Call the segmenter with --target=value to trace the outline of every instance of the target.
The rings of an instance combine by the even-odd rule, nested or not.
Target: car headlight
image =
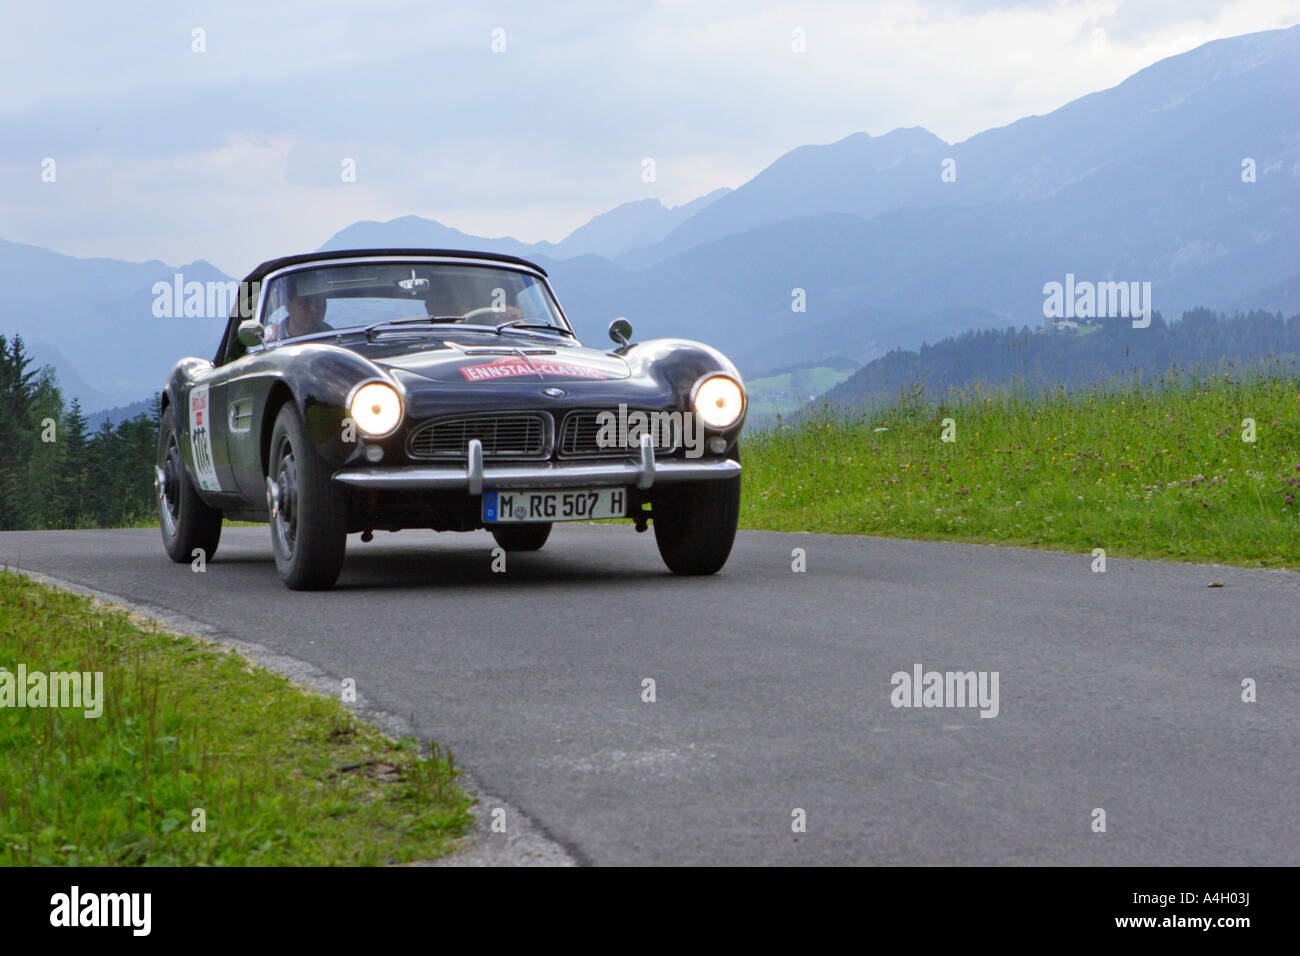
[[[402,401],[396,390],[385,383],[372,382],[360,386],[355,392],[349,405],[349,414],[362,433],[372,438],[383,437],[394,431],[400,423],[403,415]]]
[[[746,400],[743,389],[738,382],[729,376],[718,374],[704,379],[696,386],[693,400],[694,410],[707,426],[717,429],[725,429],[735,424],[744,413]]]

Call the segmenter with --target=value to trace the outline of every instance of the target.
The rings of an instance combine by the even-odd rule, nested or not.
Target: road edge
[[[458,783],[475,802],[469,810],[476,824],[464,847],[446,857],[404,864],[417,867],[484,866],[577,866],[580,862],[568,849],[545,833],[544,829],[519,808],[486,790],[470,770],[462,766]],[[231,637],[212,626],[169,609],[117,595],[34,570],[6,564],[3,569],[46,585],[90,598],[98,604],[127,612],[135,624],[155,625],[162,630],[235,651],[249,661],[278,674],[307,689],[331,697],[339,694],[339,680],[308,662],[279,653],[257,643]],[[393,740],[417,735],[409,720],[370,705],[358,690],[355,703],[345,703],[358,717],[372,723]],[[491,810],[503,808],[510,823],[505,834],[491,831]]]

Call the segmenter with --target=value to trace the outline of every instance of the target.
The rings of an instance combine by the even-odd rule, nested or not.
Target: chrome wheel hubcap
[[[290,560],[293,556],[298,532],[297,468],[292,447],[287,440],[282,445],[273,478],[268,478],[268,497],[276,543],[283,557]]]
[[[174,432],[169,437],[167,449],[163,465],[155,468],[155,488],[157,489],[160,519],[168,536],[176,536],[179,519],[179,491],[180,457]]]

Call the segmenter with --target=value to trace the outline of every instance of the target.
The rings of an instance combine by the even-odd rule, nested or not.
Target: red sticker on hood
[[[592,379],[607,379],[605,374],[588,366],[549,361],[530,361],[522,357],[509,356],[484,364],[460,367],[460,371],[468,381],[475,382],[525,376],[543,376],[574,377]]]

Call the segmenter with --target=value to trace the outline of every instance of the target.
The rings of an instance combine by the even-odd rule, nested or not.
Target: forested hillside
[[[113,426],[106,421],[95,431],[88,430],[86,417],[76,400],[66,406],[50,368],[36,369],[19,335],[10,340],[0,335],[0,530],[31,528],[108,527],[137,523],[152,516],[152,465],[156,445],[158,396],[154,398],[152,409]]]
[[[823,397],[831,405],[856,406],[886,403],[903,392],[921,391],[934,400],[952,389],[976,385],[1019,385],[1031,394],[1060,386],[1073,390],[1116,379],[1148,385],[1177,372],[1204,365],[1214,370],[1232,364],[1266,362],[1294,371],[1300,358],[1300,314],[1284,320],[1280,313],[1255,312],[1229,318],[1200,307],[1184,314],[1180,322],[1168,323],[1156,312],[1147,328],[1133,328],[1129,319],[1111,320],[1064,330],[1031,328],[973,331],[912,350],[895,350],[868,364]]]

